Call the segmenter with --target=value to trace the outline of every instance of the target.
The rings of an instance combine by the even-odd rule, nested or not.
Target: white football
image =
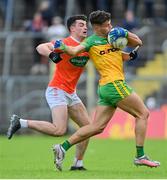
[[[114,48],[123,49],[127,46],[128,41],[127,38],[123,37],[121,37],[117,38],[114,42],[113,40],[112,44]]]

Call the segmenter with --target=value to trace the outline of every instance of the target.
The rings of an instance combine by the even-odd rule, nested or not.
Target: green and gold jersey
[[[99,83],[101,84],[99,85],[104,85],[108,83],[112,82],[116,80],[124,80],[123,65],[122,53],[120,50],[113,47],[108,43],[107,38],[103,38],[94,34],[87,38],[81,43],[89,53],[89,56],[90,58],[93,62],[95,66],[101,77]]]

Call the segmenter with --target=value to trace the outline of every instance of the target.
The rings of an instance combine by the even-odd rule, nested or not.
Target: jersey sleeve
[[[88,52],[92,45],[89,37],[87,38],[82,42],[81,43],[82,46],[84,46],[86,51]]]

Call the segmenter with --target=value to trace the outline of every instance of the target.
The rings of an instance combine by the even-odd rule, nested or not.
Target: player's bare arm
[[[139,45],[142,46],[142,42],[140,38],[135,34],[128,31],[128,46],[135,47]]]
[[[122,57],[124,61],[126,61],[130,60],[130,58],[129,53],[123,52],[122,53]]]
[[[66,46],[65,52],[70,55],[73,56],[74,56],[80,53],[85,51],[85,46],[81,45],[79,45],[75,47],[70,46]]]
[[[40,44],[36,47],[36,51],[37,50],[39,54],[44,56],[49,57],[49,55],[54,49],[54,47],[52,43],[44,43]]]
[[[75,56],[80,53],[85,51],[85,46],[82,44],[78,44],[80,45],[73,47],[75,46],[68,46],[64,44],[61,40],[56,40],[54,46],[54,48],[62,51],[72,56]]]
[[[136,46],[140,47],[138,46],[142,46],[142,42],[140,38],[135,34],[130,32],[128,32],[128,46],[136,47]],[[123,60],[126,61],[135,59],[137,56],[137,52],[138,48],[136,49],[135,49],[131,52],[129,53],[123,52],[122,55]]]
[[[39,54],[44,56],[49,57],[49,59],[53,61],[55,63],[57,63],[61,61],[62,59],[60,55],[62,53],[58,53],[54,52],[54,45],[51,43],[43,43],[39,45],[36,47],[36,51],[37,50]]]
[[[137,53],[140,47],[140,45],[136,46],[130,53],[127,53],[123,51],[122,54],[122,58],[124,61],[133,60],[137,58],[138,54],[139,53]]]

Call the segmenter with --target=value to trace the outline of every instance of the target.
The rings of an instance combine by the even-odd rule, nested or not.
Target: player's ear
[[[75,26],[73,25],[71,25],[70,29],[70,33],[75,31]]]

